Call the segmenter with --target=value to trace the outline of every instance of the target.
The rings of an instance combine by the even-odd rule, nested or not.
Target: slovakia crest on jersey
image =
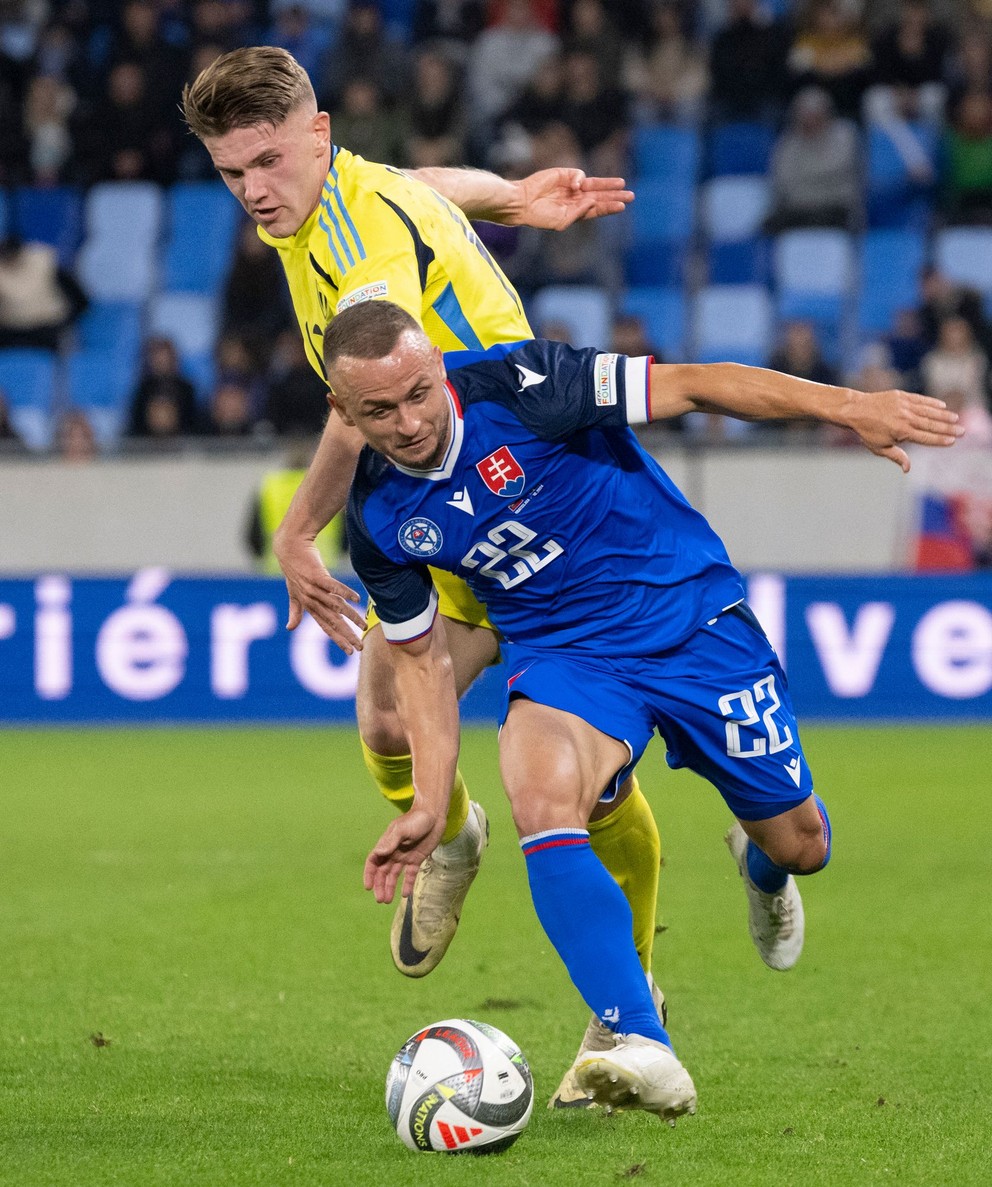
[[[399,528],[398,537],[399,543],[404,550],[414,556],[422,558],[436,555],[442,546],[443,538],[440,528],[431,520],[425,517],[419,516],[408,520]]]
[[[502,446],[478,463],[476,468],[489,490],[502,498],[515,498],[523,493],[525,484],[525,473],[507,446]]]

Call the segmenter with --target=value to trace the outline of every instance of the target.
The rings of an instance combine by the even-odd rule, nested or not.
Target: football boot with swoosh
[[[484,811],[478,803],[470,802],[468,816],[462,830],[449,842],[437,846],[420,867],[411,895],[401,898],[394,916],[391,931],[391,951],[396,968],[406,976],[417,978],[427,975],[439,964],[456,932],[465,898],[480,866],[482,855],[488,842],[489,825]]]

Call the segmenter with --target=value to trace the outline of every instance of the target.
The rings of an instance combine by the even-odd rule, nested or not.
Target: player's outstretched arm
[[[906,472],[911,467],[903,443],[945,447],[953,444],[964,432],[957,415],[938,399],[899,390],[870,393],[807,381],[770,370],[727,363],[710,364],[669,364],[650,367],[650,407],[652,420],[662,420],[693,411],[719,413],[746,420],[811,419],[852,429],[872,452],[895,462]]]
[[[493,173],[468,169],[443,168],[411,170],[410,175],[425,182],[462,209],[468,218],[514,225],[524,225],[541,229],[562,230],[576,222],[623,212],[634,197],[622,178],[587,177],[580,169],[559,167],[539,171],[517,181],[506,180]]]
[[[293,630],[299,625],[304,610],[308,611],[325,633],[347,654],[361,649],[361,641],[349,623],[364,631],[365,620],[352,604],[360,599],[355,592],[328,573],[315,542],[316,536],[344,507],[363,440],[357,431],[344,425],[339,416],[332,412],[326,424],[314,458],[273,538],[273,551],[286,580],[290,605],[287,628]]]
[[[372,890],[378,902],[391,902],[398,884],[403,895],[411,893],[418,868],[439,843],[444,831],[459,748],[459,725],[456,687],[442,619],[438,616],[430,633],[411,643],[391,647],[397,708],[413,759],[414,802],[409,810],[393,820],[368,856],[364,871],[364,888]]]

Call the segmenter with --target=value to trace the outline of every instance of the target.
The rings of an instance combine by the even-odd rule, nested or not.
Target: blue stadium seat
[[[219,316],[216,298],[204,294],[180,292],[163,292],[152,299],[149,306],[148,326],[150,333],[170,338],[182,358],[205,354],[212,352],[218,335]]]
[[[632,205],[626,230],[630,237],[625,259],[625,280],[630,285],[666,285],[680,283],[683,278],[687,249],[693,235],[695,215],[695,186],[686,182],[655,179],[637,184],[637,199]]]
[[[6,237],[10,225],[9,212],[9,204],[6,190],[0,189],[0,238]]]
[[[56,248],[61,266],[68,267],[72,264],[82,236],[83,201],[81,192],[74,187],[55,187],[51,188],[19,188],[14,194],[11,213],[11,229],[15,229],[24,240],[47,243]]]
[[[568,327],[571,344],[579,348],[590,347],[607,350],[611,339],[611,302],[605,290],[591,286],[549,286],[537,291],[531,302],[530,317],[536,333],[545,336],[545,327],[556,322]]]
[[[215,294],[220,291],[231,265],[235,238],[241,218],[240,208],[222,183],[192,182],[174,185],[167,197],[168,237],[165,248],[162,275],[162,286],[169,290]]]
[[[934,172],[934,181],[927,183],[916,182],[910,175],[890,136],[878,124],[869,124],[866,138],[867,158],[866,199],[869,227],[906,227],[921,230],[928,230],[932,218],[940,149],[939,133],[933,126],[923,123],[912,123],[910,129],[926,153]]]
[[[123,366],[117,353],[113,350],[89,349],[78,351],[69,357],[67,368],[68,391],[70,404],[84,411],[92,426],[98,443],[104,447],[114,444],[123,430],[127,418],[131,395],[138,379],[137,360],[131,368]]]
[[[707,153],[707,171],[712,177],[728,174],[764,174],[768,172],[776,136],[774,128],[768,124],[757,122],[737,122],[716,126],[710,134]]]
[[[842,230],[810,229],[789,231],[778,236],[773,245],[773,277],[777,293],[777,310],[780,320],[803,320],[813,323],[825,355],[832,361],[837,361],[842,321],[852,296],[855,273],[853,243],[850,235]]]
[[[160,189],[151,182],[109,182],[96,185],[90,190],[85,203],[85,241],[79,252],[76,274],[92,299],[104,301],[145,301],[155,288],[157,281],[157,264],[162,215],[162,197]]]
[[[637,191],[644,180],[662,178],[676,180],[686,183],[695,181],[699,171],[701,155],[701,144],[699,134],[693,129],[667,124],[641,124],[635,128],[633,142],[633,172],[638,182]]]
[[[697,295],[693,319],[694,357],[701,362],[733,361],[750,365],[763,365],[767,363],[772,347],[773,323],[772,303],[768,291],[760,285],[705,286]]]
[[[861,291],[859,296],[857,320],[859,330],[867,335],[885,333],[892,329],[894,316],[900,309],[917,307],[920,303],[920,272],[926,259],[926,241],[923,233],[907,228],[886,228],[869,231],[862,240],[860,250]]]
[[[56,372],[54,356],[50,352],[30,349],[11,349],[0,351],[0,387],[8,401],[12,423],[28,447],[37,450],[47,449],[51,445],[52,431],[52,412]]]
[[[707,253],[708,275],[710,284],[734,284],[767,283],[769,276],[769,241],[760,233],[770,205],[770,188],[767,178],[755,175],[727,175],[709,179],[701,188],[701,223],[704,235],[708,240]]]
[[[938,232],[934,240],[934,261],[939,270],[955,281],[978,290],[986,295],[992,293],[992,227],[953,227]]]
[[[141,305],[130,302],[92,302],[78,323],[78,331],[81,348],[88,350],[118,351],[124,358],[137,358],[141,351],[142,343]]]
[[[666,361],[683,361],[686,356],[685,342],[686,334],[686,303],[683,290],[679,287],[653,287],[646,286],[628,288],[620,298],[620,312],[638,317],[644,326],[647,339],[655,347],[661,351]]]

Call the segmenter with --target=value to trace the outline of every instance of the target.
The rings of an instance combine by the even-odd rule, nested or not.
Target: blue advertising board
[[[157,568],[118,579],[49,574],[0,581],[0,720],[9,723],[353,721],[358,656],[346,657],[308,617],[295,632],[286,632],[287,597],[281,580],[261,577],[177,577]],[[992,717],[992,574],[956,576],[785,577],[761,573],[748,578],[749,599],[784,660],[799,716],[820,719],[971,719]],[[497,711],[503,674],[495,667],[481,678],[462,704],[465,720],[493,720]]]

